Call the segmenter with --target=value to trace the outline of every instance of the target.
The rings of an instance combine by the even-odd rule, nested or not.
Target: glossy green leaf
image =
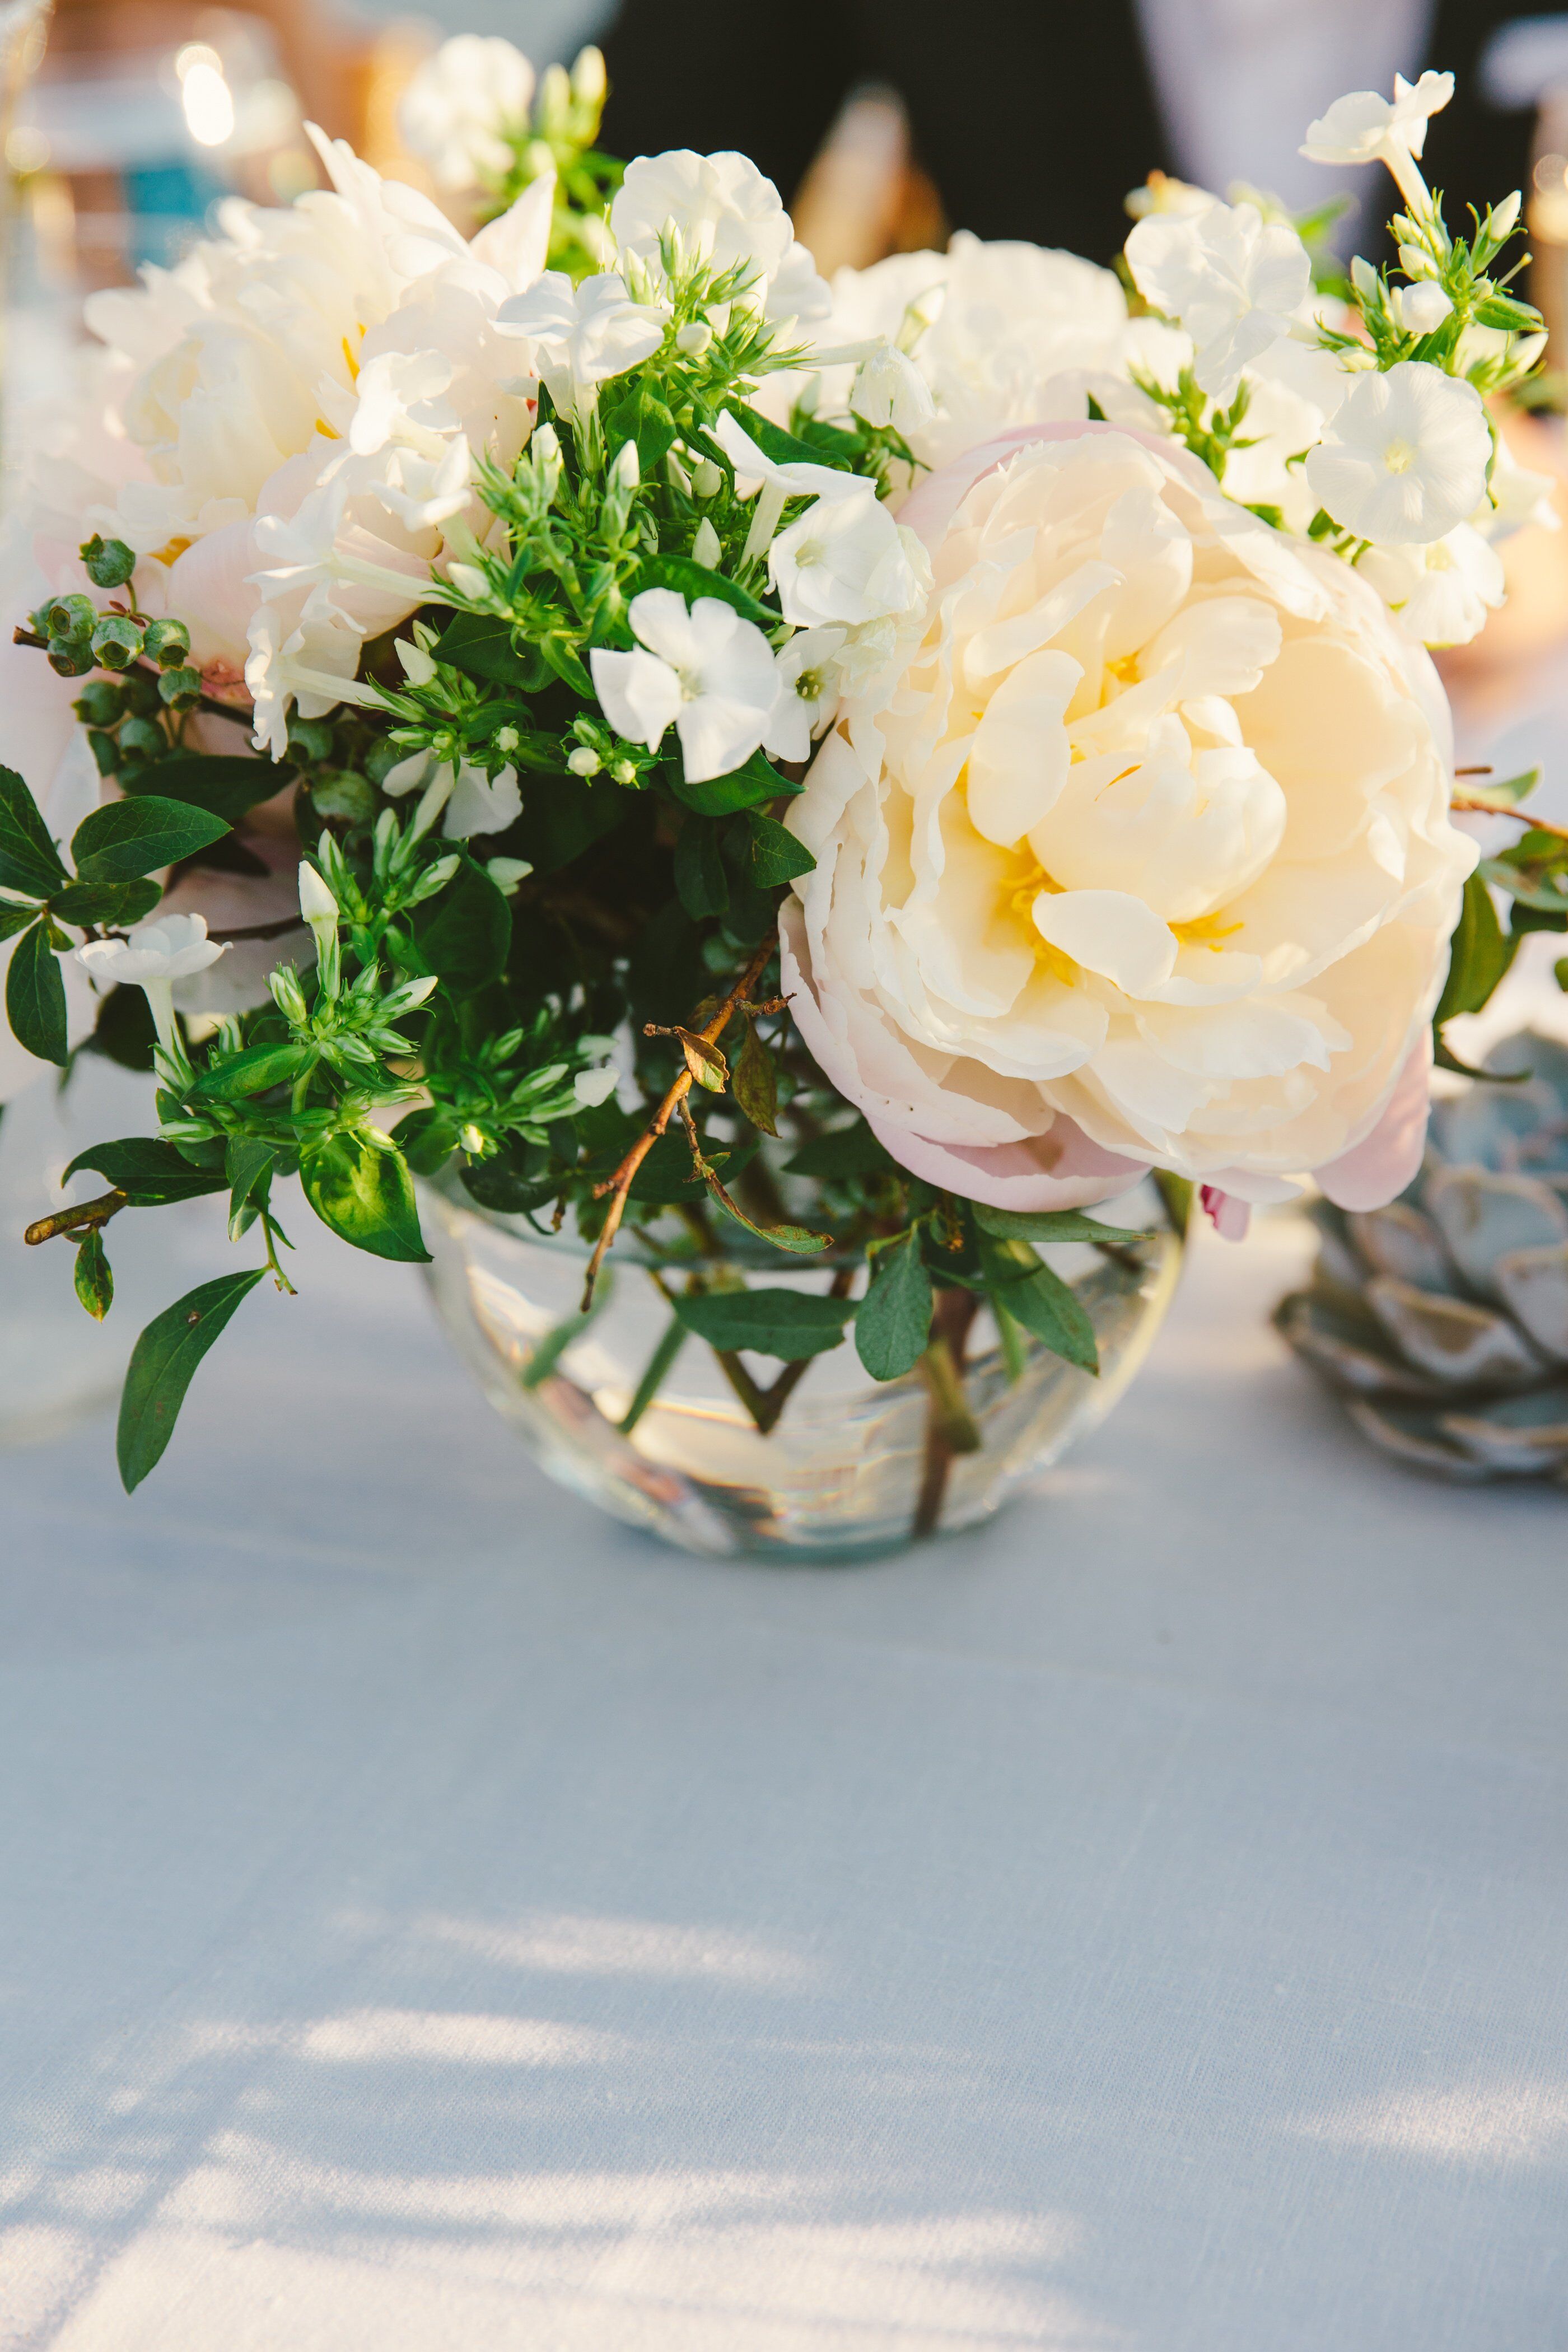
[[[510,942],[512,916],[507,898],[481,867],[466,856],[456,876],[438,895],[416,910],[413,925],[414,940],[427,971],[437,974],[449,988],[466,993],[488,985],[504,971]]]
[[[458,612],[448,624],[434,649],[437,658],[479,678],[514,688],[521,693],[536,693],[550,681],[550,667],[531,646],[517,643],[510,622],[499,615]]]
[[[720,1350],[744,1349],[790,1361],[826,1351],[841,1343],[844,1325],[857,1314],[854,1301],[775,1288],[688,1295],[675,1301],[677,1313],[688,1328]]]
[[[1125,1245],[1149,1236],[1151,1229],[1131,1229],[1105,1224],[1078,1211],[1027,1213],[1010,1211],[978,1202],[973,1204],[974,1219],[984,1231],[1000,1238],[1015,1238],[1039,1243],[1099,1243]]]
[[[749,864],[752,880],[760,888],[770,888],[785,884],[814,870],[816,862],[811,853],[784,824],[756,809],[745,811],[745,824],[749,835]]]
[[[764,455],[777,464],[805,462],[845,469],[852,468],[858,453],[850,437],[835,428],[813,425],[807,429],[821,437],[807,440],[796,436],[747,405],[737,403],[732,407],[737,420]]]
[[[835,1129],[801,1146],[784,1165],[784,1173],[819,1179],[841,1179],[875,1174],[891,1170],[895,1163],[864,1119],[847,1127]]]
[[[5,1008],[12,1033],[27,1052],[40,1059],[63,1066],[68,1055],[67,1006],[59,963],[44,922],[37,922],[18,939],[6,968]]]
[[[225,1172],[230,1190],[229,1238],[237,1242],[246,1232],[267,1202],[272,1178],[279,1167],[279,1154],[273,1145],[258,1139],[237,1137],[229,1139],[226,1151]]]
[[[367,1134],[349,1132],[327,1137],[301,1151],[300,1174],[306,1195],[319,1217],[346,1242],[371,1254],[397,1262],[429,1263],[420,1229],[408,1167],[395,1148],[374,1143]]]
[[[91,1230],[78,1247],[74,1273],[74,1286],[79,1301],[92,1318],[101,1322],[113,1302],[113,1277],[100,1230]]]
[[[1488,885],[1480,874],[1472,874],[1466,883],[1459,919],[1451,940],[1449,971],[1434,1019],[1437,1028],[1454,1016],[1481,1010],[1506,972],[1513,951],[1513,944],[1500,928]]]
[[[113,884],[76,883],[58,891],[50,902],[50,912],[62,921],[77,926],[101,925],[130,927],[150,915],[163,895],[156,880],[147,879]]]
[[[124,799],[98,807],[78,826],[70,846],[79,880],[98,884],[124,882],[174,864],[221,838],[230,828],[226,820],[182,802],[153,795]]]
[[[675,554],[650,555],[640,567],[635,593],[652,587],[668,588],[682,596],[689,604],[702,597],[722,601],[765,633],[780,627],[780,613],[767,607],[728,578],[689,558]]]
[[[197,1080],[193,1095],[209,1100],[239,1100],[252,1097],[273,1087],[292,1082],[308,1061],[310,1049],[289,1039],[273,1043],[260,1043],[216,1059]]]
[[[1089,1373],[1099,1373],[1098,1348],[1091,1320],[1069,1286],[1050,1268],[1042,1265],[1018,1277],[995,1286],[1007,1311],[1049,1349]]]
[[[226,1190],[228,1181],[223,1172],[195,1167],[174,1145],[150,1137],[133,1137],[96,1145],[78,1155],[65,1170],[62,1182],[84,1169],[100,1175],[109,1185],[123,1192],[133,1206],[159,1206]]]
[[[721,852],[717,828],[707,821],[695,818],[684,824],[675,845],[673,863],[675,886],[683,908],[696,921],[725,914],[730,905],[730,888]]]
[[[119,1466],[125,1490],[131,1493],[154,1467],[166,1448],[195,1370],[244,1299],[264,1277],[264,1267],[217,1278],[195,1288],[157,1317],[141,1334],[132,1353],[121,1405],[117,1441]]]
[[[0,765],[0,886],[46,897],[68,877],[63,861],[26,784],[14,770]]]
[[[40,907],[35,903],[21,904],[14,901],[0,899],[0,943],[15,936],[38,919]]]
[[[134,772],[122,784],[128,795],[144,800],[151,795],[204,811],[231,826],[249,811],[296,782],[299,770],[290,762],[274,762],[266,758],[178,753],[155,761]]]
[[[737,769],[723,776],[694,783],[670,772],[670,790],[681,803],[700,815],[722,816],[800,791],[802,786],[781,774],[759,750]]]
[[[885,1381],[901,1377],[913,1369],[928,1344],[934,1300],[932,1285],[919,1247],[917,1235],[912,1230],[878,1250],[873,1258],[870,1286],[856,1315],[855,1341],[863,1366],[873,1379]]]

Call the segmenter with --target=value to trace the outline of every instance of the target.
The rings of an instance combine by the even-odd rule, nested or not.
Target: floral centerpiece
[[[506,45],[451,43],[410,92],[405,128],[485,225],[466,239],[434,203],[317,137],[328,186],[278,212],[229,204],[212,243],[88,307],[99,349],[81,408],[40,464],[26,510],[0,801],[0,899],[10,1025],[25,1055],[63,1065],[86,1038],[156,1070],[158,1129],[81,1155],[109,1189],[32,1231],[72,1239],[82,1302],[101,1316],[113,1292],[105,1236],[118,1214],[220,1191],[249,1261],[171,1306],[133,1351],[119,1433],[128,1486],[158,1460],[195,1363],[258,1283],[289,1286],[278,1211],[286,1180],[346,1243],[392,1261],[426,1257],[414,1179],[583,1242],[584,1314],[619,1233],[663,1233],[669,1323],[636,1407],[689,1331],[714,1347],[761,1430],[808,1359],[849,1337],[877,1381],[923,1370],[953,1406],[951,1301],[986,1302],[1004,1338],[1094,1370],[1092,1325],[1042,1248],[1127,1249],[1129,1229],[1085,1215],[1153,1174],[1232,1234],[1306,1176],[1348,1209],[1390,1201],[1420,1160],[1434,1025],[1496,977],[1498,921],[1457,824],[1447,709],[1424,644],[1464,640],[1502,594],[1496,541],[1541,505],[1495,422],[1541,360],[1540,319],[1510,291],[1518,195],[1456,232],[1416,163],[1449,76],[1342,100],[1308,134],[1308,154],[1388,165],[1398,185],[1397,265],[1349,277],[1268,198],[1150,184],[1117,275],[1065,254],[969,238],[822,282],[770,183],[741,154],[673,152],[617,166],[594,150],[604,76],[593,53],[541,86]],[[764,1258],[835,1269],[828,1292],[746,1283]],[[749,1348],[785,1363],[765,1392],[741,1360]]]

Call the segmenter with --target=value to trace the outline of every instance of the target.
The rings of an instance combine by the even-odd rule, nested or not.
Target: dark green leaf
[[[675,1301],[677,1312],[686,1326],[720,1350],[744,1349],[790,1361],[826,1351],[841,1343],[844,1324],[856,1315],[855,1302],[773,1287],[746,1291],[719,1292],[683,1297]]]
[[[858,454],[852,437],[830,427],[811,427],[822,437],[807,440],[796,436],[749,406],[737,402],[731,412],[763,454],[776,464],[808,462],[818,466],[837,464],[841,468],[852,467]]]
[[[596,699],[591,676],[577,653],[562,638],[546,637],[540,641],[539,650],[551,669],[584,700],[592,703]]]
[[[167,1445],[194,1371],[242,1301],[264,1276],[264,1267],[217,1278],[195,1288],[157,1317],[141,1334],[132,1353],[120,1410],[116,1453],[125,1491],[132,1492],[158,1463]]]
[[[273,1145],[257,1139],[235,1137],[226,1145],[225,1173],[230,1188],[229,1238],[238,1240],[268,1202],[272,1177],[279,1165],[279,1153]]]
[[[1008,1313],[1058,1355],[1089,1373],[1099,1373],[1098,1349],[1092,1322],[1069,1286],[1049,1267],[1043,1265],[995,1286]]]
[[[752,881],[763,890],[785,884],[815,869],[815,858],[803,844],[783,824],[755,808],[745,812],[744,822],[750,839],[750,866]]]
[[[82,1169],[98,1173],[111,1186],[124,1193],[132,1205],[145,1207],[163,1205],[226,1189],[227,1180],[222,1172],[205,1171],[193,1165],[171,1144],[149,1137],[133,1137],[94,1146],[77,1156],[63,1172],[62,1183]]]
[[[74,1274],[74,1286],[79,1302],[93,1319],[101,1322],[111,1306],[113,1295],[113,1277],[100,1230],[90,1230],[78,1248]]]
[[[68,877],[57,847],[26,783],[14,770],[0,765],[0,886],[46,897]]]
[[[870,1286],[856,1316],[855,1344],[865,1370],[877,1381],[889,1381],[906,1375],[918,1361],[928,1342],[934,1300],[931,1278],[921,1255],[916,1234],[912,1230],[878,1250],[873,1259]]]
[[[782,775],[759,750],[737,769],[723,776],[694,783],[670,773],[670,789],[679,801],[700,815],[716,816],[726,815],[803,790],[803,786]]]
[[[430,1262],[419,1225],[411,1181],[405,1162],[395,1148],[375,1143],[367,1134],[349,1132],[328,1137],[300,1151],[300,1179],[308,1199],[322,1222],[353,1245],[382,1257],[401,1262]]]
[[[770,1136],[777,1137],[777,1076],[773,1057],[759,1035],[754,1024],[748,1019],[744,1043],[731,1076],[731,1089],[738,1104],[752,1125]]]
[[[416,910],[413,921],[414,941],[427,971],[437,974],[451,989],[464,993],[478,990],[498,978],[505,967],[511,936],[511,910],[508,900],[484,870],[466,856],[456,876],[440,893]]]
[[[529,860],[538,877],[544,877],[567,866],[621,823],[633,804],[631,795],[605,777],[584,782],[563,772],[558,778],[530,780],[524,786],[522,814],[508,830],[501,845],[505,854]]]
[[[295,782],[299,772],[291,762],[275,763],[265,758],[180,753],[151,762],[123,781],[123,790],[132,797],[155,796],[204,811],[230,826],[249,811]]]
[[[21,936],[12,952],[6,971],[5,1005],[10,1026],[18,1042],[31,1055],[63,1066],[68,1052],[66,996],[57,955],[50,944],[45,924],[39,921]]]
[[[98,925],[132,926],[152,912],[163,895],[158,882],[150,879],[111,884],[76,883],[58,891],[50,903],[50,912],[60,920],[79,926]]]
[[[684,824],[676,844],[673,864],[677,892],[685,911],[695,920],[724,914],[730,904],[730,892],[716,829],[709,821],[695,818]]]
[[[693,1200],[704,1188],[704,1180],[693,1172],[689,1148],[683,1134],[669,1133],[659,1139],[645,1157],[631,1185],[629,1197],[634,1201],[668,1205]],[[729,1150],[710,1150],[706,1155],[711,1167],[731,1180],[747,1166],[760,1148],[761,1137],[753,1133]],[[610,1173],[619,1153],[606,1162],[604,1172]]]
[[[114,987],[100,1001],[89,1048],[124,1067],[148,1073],[153,1069],[156,1027],[143,990],[132,984]]]
[[[151,795],[126,799],[102,805],[89,814],[74,834],[70,847],[79,880],[95,884],[124,882],[180,861],[222,837],[230,829],[226,820],[181,802]]]
[[[820,1179],[840,1179],[879,1173],[891,1169],[895,1163],[864,1120],[819,1137],[803,1145],[784,1165],[784,1173]]]
[[[40,910],[37,904],[24,904],[0,899],[0,943],[25,929],[37,919]]]
[[[1135,1230],[1104,1224],[1077,1211],[1026,1213],[1010,1211],[978,1202],[972,1205],[976,1222],[989,1234],[1039,1243],[1087,1242],[1127,1244],[1149,1236],[1150,1228]]]
[[[658,586],[672,590],[690,604],[702,597],[721,600],[766,633],[779,627],[781,616],[723,575],[689,558],[675,554],[649,555],[640,567],[634,593]]]
[[[415,1111],[400,1121],[395,1131],[397,1143],[414,1174],[426,1177],[436,1175],[450,1157],[457,1145],[458,1129],[455,1117],[444,1105],[433,1105]]]
[[[511,687],[523,693],[537,692],[550,681],[550,667],[531,646],[516,643],[511,624],[500,615],[458,613],[448,624],[434,649],[436,657],[478,678]]]
[[[292,1082],[309,1059],[309,1048],[290,1041],[258,1044],[216,1059],[197,1081],[193,1094],[206,1099],[223,1101],[247,1099],[279,1085]]]
[[[607,454],[611,459],[626,440],[635,440],[637,448],[640,476],[645,482],[652,478],[679,436],[673,414],[645,379],[601,415]]]
[[[1439,1029],[1450,1017],[1479,1011],[1486,1004],[1509,967],[1514,945],[1501,930],[1487,883],[1478,872],[1466,882],[1460,915],[1452,938],[1448,975],[1433,1021]]]

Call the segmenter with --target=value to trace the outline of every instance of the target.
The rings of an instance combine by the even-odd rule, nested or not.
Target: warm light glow
[[[222,146],[233,134],[236,118],[233,96],[217,63],[200,58],[186,64],[182,73],[182,100],[188,131],[198,144],[210,147]],[[189,52],[182,52],[182,60],[189,56]]]

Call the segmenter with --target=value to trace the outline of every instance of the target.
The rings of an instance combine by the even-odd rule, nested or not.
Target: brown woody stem
[[[103,1226],[128,1203],[128,1195],[116,1188],[92,1201],[55,1213],[30,1224],[24,1232],[24,1242],[30,1246],[36,1246],[61,1234],[82,1234]]]

